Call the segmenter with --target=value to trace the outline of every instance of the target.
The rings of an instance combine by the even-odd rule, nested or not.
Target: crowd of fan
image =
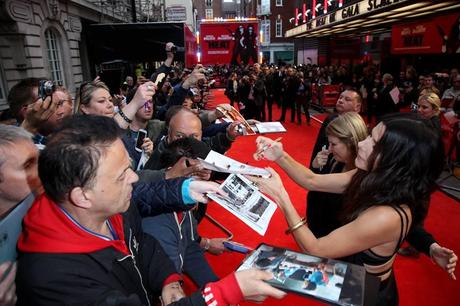
[[[226,78],[225,94],[247,119],[273,121],[273,103],[282,108],[280,121],[285,121],[287,110],[291,109],[291,122],[302,123],[302,115],[310,122],[309,109],[312,97],[312,84],[340,84],[345,88],[356,87],[366,99],[368,114],[380,116],[396,110],[388,95],[394,85],[392,75],[385,74],[382,78],[372,69],[364,69],[360,75],[350,75],[345,67],[289,66],[280,67],[255,64],[247,67],[217,67],[207,70],[199,65],[192,71],[173,69],[173,45],[169,42],[166,46],[167,58],[162,66],[149,77],[127,78],[117,95],[111,95],[109,88],[99,79],[80,84],[75,100],[65,87],[58,86],[43,96],[43,80],[33,78],[25,79],[12,87],[8,95],[12,125],[2,125],[0,131],[0,220],[11,222],[9,261],[0,264],[0,305],[34,305],[76,304],[127,305],[150,305],[159,296],[164,303],[215,305],[235,304],[244,299],[260,301],[269,296],[280,298],[285,294],[262,281],[272,277],[269,273],[257,270],[237,272],[219,280],[205,259],[204,251],[219,255],[226,250],[223,243],[227,238],[199,236],[197,225],[204,213],[207,193],[223,193],[213,181],[216,175],[202,166],[196,158],[204,158],[211,149],[224,154],[240,134],[238,121],[230,123],[214,123],[225,114],[218,110],[205,110],[211,74],[217,73]],[[460,96],[460,76],[453,70],[448,82],[433,84],[431,74],[420,79],[409,69],[399,80],[403,94],[399,105],[417,104],[422,109],[424,100],[439,112],[441,105],[439,94],[453,108]],[[181,273],[185,273],[202,289],[188,298],[181,289]],[[219,110],[230,110],[229,104],[221,104]],[[19,257],[16,265],[16,241]],[[147,136],[141,139],[144,130]]]

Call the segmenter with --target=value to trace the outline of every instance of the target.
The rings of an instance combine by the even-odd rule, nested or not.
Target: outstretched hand
[[[205,80],[206,78],[204,74],[204,69],[202,65],[196,65],[196,66],[192,72],[188,77],[183,83],[182,87],[185,89],[189,89],[189,88],[194,86],[201,80]]]
[[[215,193],[225,197],[229,195],[221,189],[219,188],[219,184],[215,183],[216,182],[198,180],[194,180],[190,183],[189,188],[189,193],[193,200],[197,202],[206,203],[210,200],[209,199],[206,195],[211,193]]]
[[[446,271],[452,279],[456,280],[455,271],[456,265],[458,258],[454,251],[441,246],[435,243],[430,246],[430,255],[434,262],[439,265],[442,269]]]
[[[256,138],[256,143],[257,149],[253,156],[255,160],[260,160],[264,159],[272,161],[275,161],[282,157],[284,153],[282,142],[278,142],[266,137],[260,136]]]
[[[286,293],[269,285],[266,281],[272,279],[273,275],[269,272],[255,269],[249,269],[247,270],[235,272],[236,279],[246,301],[247,300],[261,302],[265,300],[268,296],[280,299],[286,296]]]
[[[273,169],[267,166],[266,170],[270,172],[270,178],[265,178],[254,176],[244,176],[248,179],[254,183],[258,187],[260,191],[267,194],[276,200],[278,200],[284,192],[287,193],[280,177],[277,172]]]
[[[176,163],[165,172],[165,177],[166,179],[170,179],[180,177],[185,177],[192,176],[193,173],[198,171],[201,169],[199,164],[193,164],[193,165],[190,163],[191,159],[186,157],[181,157]]]
[[[150,101],[154,95],[157,89],[154,83],[150,81],[148,81],[140,85],[139,85],[131,102],[136,104],[138,108],[143,107],[146,101]]]

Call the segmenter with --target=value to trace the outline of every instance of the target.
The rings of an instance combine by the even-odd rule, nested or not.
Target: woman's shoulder
[[[363,218],[372,220],[375,225],[382,226],[388,226],[392,227],[397,225],[400,226],[402,221],[405,225],[407,222],[411,222],[412,216],[410,209],[407,205],[396,205],[389,204],[385,205],[378,205],[372,206],[368,208],[361,213],[358,218]]]

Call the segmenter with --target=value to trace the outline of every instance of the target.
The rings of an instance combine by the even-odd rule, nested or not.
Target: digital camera
[[[54,81],[46,80],[41,80],[39,83],[38,91],[38,95],[43,101],[47,96],[51,96],[54,92],[56,88],[56,85],[52,82]]]

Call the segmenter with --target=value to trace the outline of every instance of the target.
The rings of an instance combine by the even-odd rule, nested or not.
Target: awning
[[[122,60],[138,62],[146,62],[163,61],[166,57],[164,50],[166,42],[172,42],[179,48],[175,58],[178,61],[184,61],[184,23],[130,23],[128,24],[96,24],[88,26],[88,47],[90,55],[96,64],[109,61],[118,60]]]
[[[376,34],[384,32],[388,32],[393,24],[404,22],[430,15],[439,14],[460,10],[460,1],[456,0],[452,1],[425,1],[399,0],[363,0],[343,7],[316,18],[306,23],[287,31],[285,37],[316,37],[336,35],[345,36],[358,36],[370,34]]]

